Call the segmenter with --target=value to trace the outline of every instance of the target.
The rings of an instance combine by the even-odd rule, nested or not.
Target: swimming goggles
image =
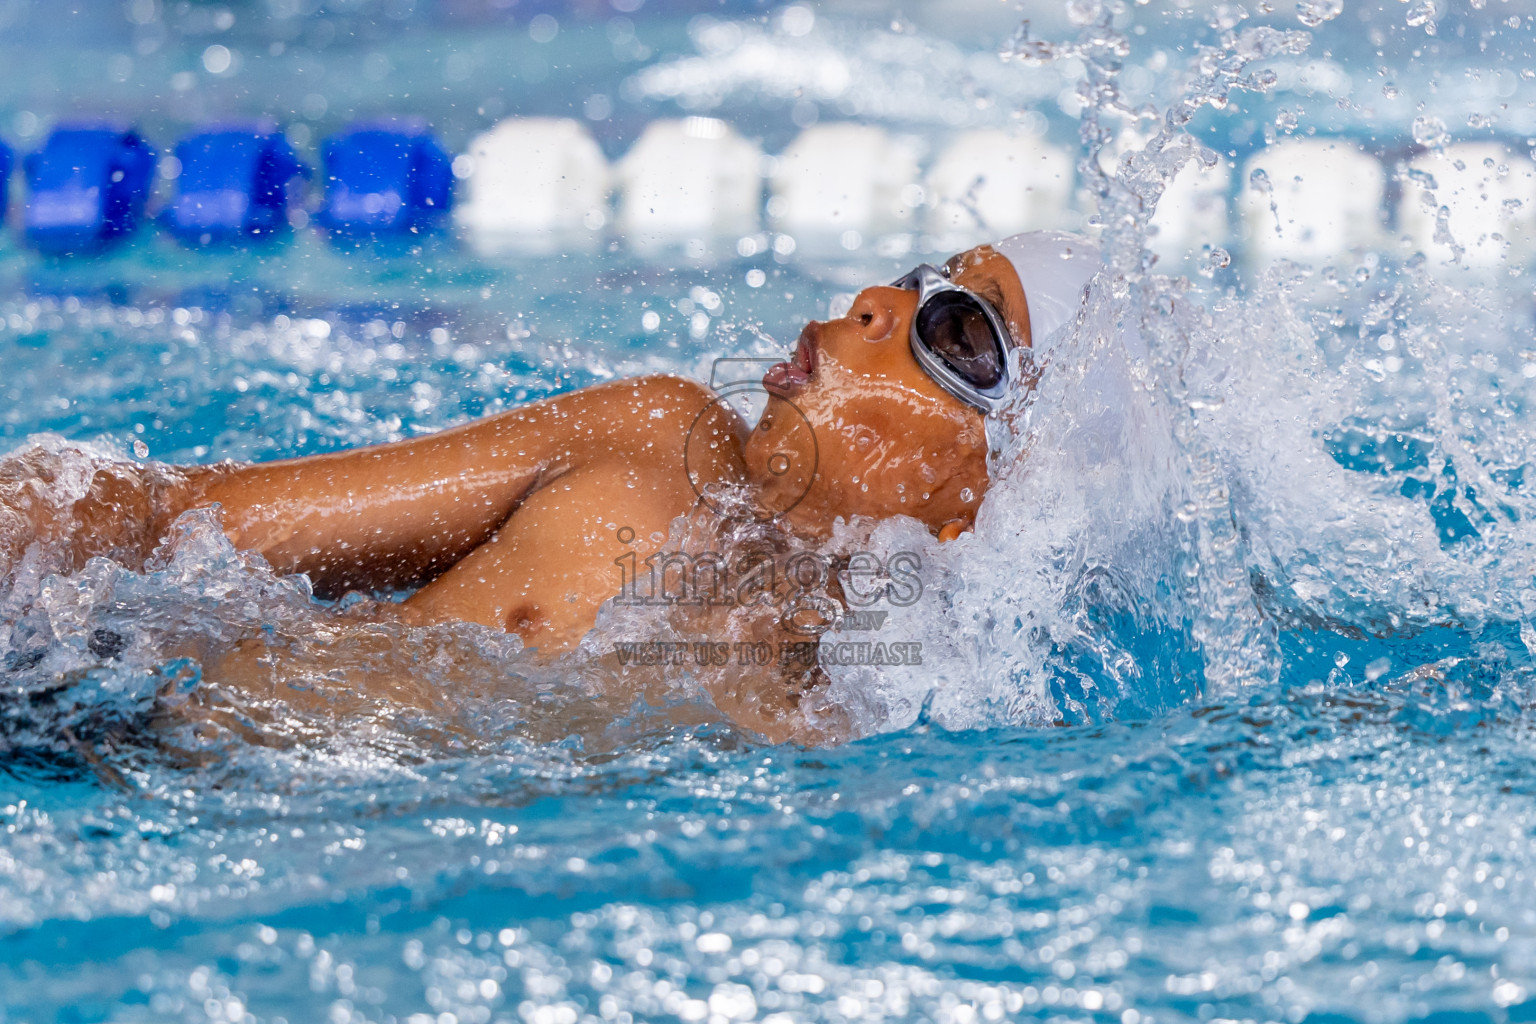
[[[918,307],[911,320],[910,344],[914,357],[926,373],[948,393],[985,413],[997,412],[1004,406],[1010,388],[1008,356],[1010,333],[996,309],[979,295],[951,281],[943,271],[924,263],[893,283],[892,287],[918,292]]]

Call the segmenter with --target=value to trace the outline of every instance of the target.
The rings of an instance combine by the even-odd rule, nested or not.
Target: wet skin
[[[745,453],[748,473],[769,509],[788,509],[784,519],[801,535],[824,538],[837,517],[907,515],[926,523],[935,533],[953,535],[970,527],[988,485],[983,417],[978,411],[948,394],[921,369],[910,349],[910,325],[917,306],[917,292],[876,286],[860,292],[844,318],[809,323],[802,333],[792,360],[775,368],[764,378],[770,394],[766,411],[749,437]],[[986,245],[951,258],[946,267],[952,280],[990,299],[1021,345],[1030,345],[1026,299],[1010,262]]]
[[[672,520],[691,511],[699,497],[687,471],[700,483],[748,479],[771,510],[790,508],[786,522],[803,536],[825,537],[837,517],[909,515],[938,533],[968,528],[988,486],[983,415],[945,392],[919,367],[909,347],[916,292],[874,286],[859,293],[845,317],[804,328],[792,363],[773,368],[764,380],[771,395],[763,418],[751,431],[702,384],[661,375],[594,386],[419,439],[274,463],[189,470],[183,507],[220,503],[225,531],[238,547],[258,550],[281,572],[307,572],[321,592],[425,584],[404,605],[414,622],[472,621],[518,633],[528,645],[549,652],[569,649],[592,626],[598,607],[618,590],[615,559],[632,550],[642,559],[660,549]],[[951,278],[994,301],[1019,343],[1029,344],[1025,296],[1009,261],[982,246],[949,260]],[[633,543],[620,541],[622,527],[635,531]]]
[[[417,439],[331,454],[253,465],[227,464],[176,470],[146,498],[134,487],[105,480],[75,509],[85,554],[123,533],[124,516],[148,523],[136,546],[146,551],[180,511],[218,504],[225,532],[237,547],[259,551],[280,573],[308,573],[320,593],[420,586],[397,613],[413,625],[466,620],[516,633],[546,655],[569,650],[592,627],[599,607],[619,590],[615,560],[632,550],[641,559],[661,549],[672,521],[696,508],[699,483],[745,481],[797,533],[816,540],[828,536],[837,517],[910,515],[945,540],[969,528],[988,486],[983,415],[944,391],[920,369],[908,346],[917,293],[876,286],[859,293],[845,317],[805,327],[791,361],[773,368],[764,380],[771,396],[761,421],[751,429],[701,384],[671,376],[653,376],[594,386]],[[953,279],[994,302],[1020,345],[1030,344],[1025,296],[1010,263],[986,246],[953,257],[947,265]],[[772,737],[780,731],[755,719],[750,726]]]
[[[403,617],[415,624],[465,620],[518,633],[528,646],[555,653],[571,646],[591,627],[598,607],[618,589],[617,557],[634,548],[643,557],[659,549],[674,518],[690,510],[697,499],[684,468],[684,441],[693,426],[695,470],[711,479],[740,478],[742,425],[702,385],[681,378],[654,376],[595,386],[422,438],[353,451],[250,466],[218,466],[188,472],[188,507],[219,502],[224,529],[236,546],[260,551],[280,572],[307,572],[321,593],[337,594],[352,588],[400,588],[423,584],[404,604]],[[634,530],[634,545],[621,543],[620,529]]]

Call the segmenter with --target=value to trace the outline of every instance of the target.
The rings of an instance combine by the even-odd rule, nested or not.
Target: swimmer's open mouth
[[[776,393],[794,393],[808,383],[817,366],[818,358],[819,324],[814,321],[806,325],[799,338],[795,350],[790,360],[774,364],[765,374],[762,381],[765,387]]]

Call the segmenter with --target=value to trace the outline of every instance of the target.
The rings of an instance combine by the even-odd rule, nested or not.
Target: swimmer
[[[353,450],[266,463],[188,467],[119,465],[97,471],[86,496],[59,515],[47,512],[50,462],[35,451],[0,463],[0,581],[34,540],[63,547],[77,566],[95,554],[141,565],[181,513],[214,506],[233,545],[258,552],[280,573],[306,573],[320,595],[338,596],[352,589],[413,591],[403,602],[379,606],[411,626],[464,620],[515,633],[545,657],[574,649],[620,586],[619,560],[632,553],[641,561],[660,550],[675,519],[698,513],[701,494],[737,492],[806,542],[823,542],[839,518],[909,516],[945,542],[970,529],[988,488],[986,417],[1031,383],[1028,358],[1011,364],[1010,349],[1036,350],[1075,316],[1099,255],[1076,236],[1037,231],[957,254],[940,267],[923,265],[891,285],[865,288],[842,318],[806,325],[790,359],[772,367],[762,381],[769,395],[761,420],[750,427],[702,384],[672,376],[649,376],[592,386],[422,437]],[[721,711],[771,740],[799,738],[798,697],[815,679],[786,687],[782,672],[749,679],[736,674],[710,690]],[[237,667],[209,677],[240,677]]]

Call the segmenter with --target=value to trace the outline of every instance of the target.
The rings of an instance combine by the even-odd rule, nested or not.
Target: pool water
[[[1056,349],[1035,397],[999,428],[992,489],[974,533],[942,548],[910,523],[844,524],[839,541],[920,558],[923,600],[891,611],[881,636],[924,645],[921,667],[839,666],[830,671],[858,738],[826,749],[765,746],[716,714],[684,672],[663,702],[618,707],[580,658],[545,667],[483,629],[377,630],[355,657],[441,686],[435,715],[360,704],[334,718],[241,700],[201,677],[206,657],[255,630],[308,650],[335,639],[334,613],[227,542],[208,515],[189,515],[143,573],[102,560],[61,576],[37,552],[1,590],[0,1021],[830,1021],[1521,1020],[1536,1018],[1535,505],[1531,492],[1531,274],[1513,258],[1487,271],[1438,265],[1389,238],[1312,267],[1254,260],[1238,227],[1148,271],[1147,205],[1179,164],[1147,159],[1100,180],[1091,154],[1082,189],[1096,196],[1108,260],[1083,325]],[[697,256],[610,244],[574,253],[477,256],[452,235],[344,250],[303,229],[268,249],[194,252],[148,230],[100,259],[48,261],[8,238],[0,252],[0,450],[43,446],[77,469],[103,459],[270,459],[398,438],[604,379],[662,369],[709,379],[718,356],[773,356],[862,282],[894,278],[927,244]],[[593,129],[612,158],[655,116],[716,112],[778,149],[808,116],[772,77],[730,76],[730,52],[699,45],[698,5],[608,11],[464,4],[174,5],[137,0],[53,18],[0,2],[0,121],[34,142],[49,118],[90,110],[134,116],[162,142],[185,123],[265,110],[321,136],[347,119],[413,102],[454,147],[506,113],[563,113],[599,92],[614,104]],[[1244,35],[1236,9],[1182,4],[1033,10],[1028,38],[990,11],[817,5],[807,45],[897,38],[937,55],[919,72],[872,45],[848,94],[894,129],[1006,122],[1021,101],[1048,112],[1050,137],[1086,156],[1076,123],[1118,134],[1114,103],[1189,109],[1197,137],[1229,160],[1290,134],[1353,138],[1376,154],[1410,146],[1430,116],[1457,134],[1475,113],[1515,140],[1536,128],[1528,78],[1529,17],[1493,0],[1484,7],[1301,5],[1313,41]],[[710,14],[749,35],[784,31],[784,13],[742,4]],[[589,643],[634,639],[659,623],[610,608]],[[204,728],[147,718],[158,695],[208,709]],[[1269,62],[1291,68],[1275,92],[1223,91]],[[196,70],[214,39],[242,58],[232,79]],[[532,9],[562,18],[552,43],[529,42]],[[1069,91],[1083,77],[1113,87],[1085,107]],[[1299,29],[1289,8],[1265,23]]]

